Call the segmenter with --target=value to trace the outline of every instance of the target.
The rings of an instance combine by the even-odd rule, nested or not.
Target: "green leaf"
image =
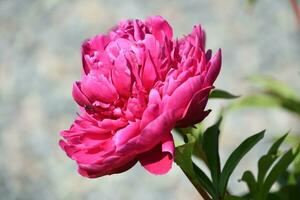
[[[238,109],[250,107],[255,107],[278,108],[282,108],[288,111],[297,114],[299,117],[300,113],[300,100],[288,98],[281,96],[277,94],[267,93],[257,93],[259,94],[250,95],[240,99],[240,100],[233,103],[229,105],[230,106],[226,109],[229,110]]]
[[[269,150],[267,154],[261,157],[258,162],[258,177],[257,175],[258,180],[257,180],[259,185],[261,185],[263,182],[267,172],[274,162],[278,157],[278,149],[288,134],[285,134],[276,141],[273,144]]]
[[[278,162],[277,162],[268,175],[265,181],[261,187],[260,191],[256,199],[263,200],[267,198],[268,193],[272,186],[278,178],[287,168],[294,159],[299,152],[299,147],[295,149],[291,149],[284,154]]]
[[[280,105],[280,101],[268,95],[264,94],[256,94],[254,95],[250,95],[243,98],[238,101],[231,104],[228,109],[238,109],[248,107],[279,107]]]
[[[251,81],[257,84],[264,89],[273,93],[280,94],[280,96],[288,98],[298,98],[298,96],[296,92],[292,89],[283,83],[279,81],[269,77],[255,76],[250,77],[250,79]]]
[[[204,150],[203,152],[202,142],[203,134],[197,134],[199,135],[195,138],[197,138],[197,142],[195,143],[194,150],[193,154],[201,160],[207,165],[208,165],[206,156]]]
[[[247,199],[242,197],[229,195],[227,196],[225,196],[224,200],[247,200]]]
[[[277,154],[278,150],[280,146],[283,142],[289,133],[287,133],[285,134],[277,140],[275,141],[271,147],[268,152],[268,154]]]
[[[218,89],[214,89],[214,91],[213,89],[209,96],[209,98],[225,99],[234,99],[240,97],[236,95],[234,95],[226,91]]]
[[[300,115],[300,100],[298,99],[296,99],[284,97],[278,94],[270,94],[273,98],[277,98],[279,101],[280,102],[280,106],[288,111],[293,112],[293,113],[298,115],[299,117]]]
[[[285,109],[298,115],[300,115],[300,98],[298,94],[292,89],[286,85],[279,81],[269,78],[268,78],[256,76],[251,78],[252,81],[260,85],[263,89],[263,93],[267,95],[277,101],[278,101],[280,107]]]
[[[197,165],[193,164],[193,165],[195,172],[197,178],[201,185],[203,185],[203,186],[212,197],[213,199],[217,199],[218,194],[210,180],[207,176]]]
[[[193,151],[195,140],[195,139],[192,135],[188,134],[186,136],[188,141],[187,142],[186,144],[176,147],[175,152],[175,162],[182,168],[184,172],[189,174],[192,175],[194,174],[193,165],[192,159],[191,158]]]
[[[191,134],[187,134],[187,143],[178,147],[176,147],[175,152],[175,161],[180,167],[192,183],[202,196],[204,195],[205,191],[207,191],[213,198],[217,195],[211,182],[204,172],[195,165],[192,160],[192,155],[195,143],[195,139]]]
[[[229,157],[225,164],[221,173],[221,175],[219,185],[219,191],[221,196],[223,196],[226,190],[229,178],[231,175],[233,171],[239,162],[248,151],[259,141],[263,138],[265,130],[262,131],[248,138],[241,143],[233,152]]]
[[[270,200],[298,200],[299,198],[299,186],[295,185],[286,185],[288,186],[281,187],[277,192],[269,194],[267,199]]]
[[[256,0],[248,0],[248,4],[252,6],[258,1]]]
[[[250,171],[245,171],[243,174],[242,178],[240,179],[245,182],[246,182],[247,185],[249,189],[249,194],[250,192],[251,196],[254,196],[257,191],[257,184],[254,176],[252,172]]]
[[[258,172],[257,179],[258,185],[261,185],[264,181],[266,174],[271,166],[278,157],[278,155],[270,154],[268,154],[261,157],[258,162]]]
[[[227,109],[232,109],[248,107],[272,107],[281,108],[298,115],[300,118],[300,96],[292,89],[281,82],[270,78],[254,76],[249,79],[253,82],[258,84],[262,89],[255,94],[249,95],[231,104]]]
[[[193,154],[194,155],[205,162],[206,163],[207,163],[205,155],[202,148],[202,141],[203,129],[204,129],[202,124],[200,123],[197,124],[193,126],[195,127],[179,128],[175,128],[175,130],[181,137],[186,138],[186,137],[187,134],[191,134],[196,140],[194,147]]]
[[[203,150],[205,153],[207,161],[208,166],[210,170],[211,175],[214,185],[218,185],[219,180],[220,176],[220,166],[219,147],[219,141],[220,127],[219,129],[222,120],[221,116],[218,121],[212,126],[210,127],[204,132],[202,140],[202,146]],[[218,188],[215,189],[218,190]]]

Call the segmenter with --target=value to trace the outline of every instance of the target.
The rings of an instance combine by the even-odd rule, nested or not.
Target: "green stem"
[[[198,192],[203,198],[205,200],[212,200],[205,190],[200,186],[200,184],[195,181],[191,181],[192,179],[192,177],[188,177],[190,176],[184,172],[185,174],[194,186]]]

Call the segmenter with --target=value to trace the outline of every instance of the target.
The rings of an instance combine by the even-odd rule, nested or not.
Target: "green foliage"
[[[185,134],[185,144],[180,146],[176,147],[175,156],[175,161],[181,168],[186,175],[199,192],[206,200],[211,198],[214,200],[224,199],[227,188],[227,184],[230,177],[233,171],[236,167],[239,162],[246,153],[260,140],[261,140],[265,132],[263,131],[248,138],[239,145],[229,157],[224,166],[222,172],[220,165],[219,147],[219,143],[220,125],[222,120],[221,116],[218,121],[213,125],[205,130],[202,134]],[[211,179],[193,162],[192,157],[194,150],[199,147],[200,147],[211,175]],[[208,193],[210,197],[205,198]],[[178,131],[183,131],[183,128]]]
[[[220,117],[215,124],[203,131],[203,129],[177,129],[185,136],[185,144],[176,147],[175,158],[175,162],[178,164],[194,186],[205,199],[209,199],[218,200],[222,199],[235,200],[241,200],[252,199],[256,200],[273,199],[285,200],[287,196],[292,199],[298,190],[296,188],[300,186],[300,157],[296,162],[299,174],[289,174],[287,170],[288,166],[294,161],[299,152],[299,148],[292,148],[283,154],[278,150],[286,138],[288,134],[285,134],[273,143],[266,154],[261,157],[258,162],[258,172],[256,178],[251,171],[245,171],[241,179],[248,187],[249,193],[241,197],[232,195],[227,192],[227,186],[229,179],[237,165],[247,152],[253,148],[263,137],[265,131],[262,131],[244,140],[231,154],[227,160],[222,170],[220,166],[219,145],[220,126],[222,121],[222,117]],[[209,169],[211,177],[209,177],[193,162],[192,157],[197,149],[203,155],[198,157],[206,163]],[[269,193],[273,184],[281,178],[283,181],[283,185],[276,193]],[[286,184],[287,179],[294,184]],[[189,131],[188,135],[183,133],[184,130]]]
[[[267,93],[268,92],[276,94],[279,94],[284,97],[289,98],[298,98],[298,96],[295,91],[288,86],[277,80],[273,79],[269,77],[256,76],[252,76],[251,78],[250,76],[250,81],[256,84],[263,89],[265,89]]]
[[[240,97],[236,95],[234,95],[224,90],[216,89],[215,89],[213,90],[212,91],[209,96],[209,98],[222,99],[234,99]]]
[[[255,178],[252,172],[248,170],[249,171],[245,171],[241,179],[241,181],[247,182],[246,183],[247,185],[251,194],[255,194],[257,191],[258,190]]]
[[[286,138],[288,134],[285,134],[274,143],[267,153],[260,158],[258,162],[258,173],[256,179],[251,171],[245,171],[241,180],[247,184],[249,192],[246,196],[247,198],[260,200],[267,199],[277,200],[298,199],[300,198],[296,196],[297,190],[299,194],[300,184],[300,162],[297,161],[300,156],[298,153],[299,148],[289,150],[283,154],[278,150],[280,146]],[[252,94],[242,97],[228,106],[227,110],[237,109],[250,107],[253,108],[257,107],[262,108],[279,108],[283,109],[300,117],[300,99],[299,94],[285,84],[271,78],[257,76],[253,76],[250,80],[257,85],[260,89]],[[279,183],[279,188],[277,192],[270,193],[270,189],[275,182]],[[298,146],[300,143],[300,137],[289,136],[294,138],[289,140]],[[287,168],[292,162],[294,163],[289,171]]]
[[[228,109],[233,109],[247,107],[276,107],[284,109],[299,116],[300,118],[300,98],[297,93],[290,88],[284,84],[276,80],[269,78],[254,76],[250,80],[259,86],[262,89],[254,94],[246,96],[242,98],[238,101],[234,102],[230,105]]]
[[[255,94],[247,96],[246,96],[240,99],[240,100],[233,103],[229,106],[229,109],[238,109],[248,107],[280,107],[280,102],[267,94]]]
[[[282,200],[298,200],[299,198],[300,178],[300,153],[298,153],[293,162],[292,165],[289,170],[286,169],[279,177],[277,181],[279,185],[279,190],[271,194],[269,194],[268,199],[269,200],[275,199]],[[298,136],[290,136],[287,138],[287,142],[298,145],[300,144],[300,137]]]
[[[251,171],[245,171],[243,175],[241,180],[247,184],[249,191],[247,195],[252,199],[258,200],[262,200],[270,198],[274,199],[275,197],[281,199],[279,194],[270,194],[270,190],[272,186],[287,169],[299,152],[299,147],[293,149],[293,148],[289,150],[281,156],[278,150],[280,146],[283,142],[287,135],[287,133],[276,141],[273,144],[267,153],[259,159],[258,164],[258,169],[257,180],[254,176]],[[278,157],[280,158],[278,162],[274,164]],[[284,189],[287,190],[288,188]],[[292,189],[294,188],[289,188]]]
[[[219,146],[220,126],[222,121],[222,117],[220,117],[215,124],[206,129],[201,125],[197,125],[193,127],[176,129],[176,131],[186,139],[185,144],[176,148],[175,160],[205,200],[209,199],[218,200],[288,200],[299,199],[298,195],[300,187],[300,160],[299,147],[290,149],[283,153],[279,150],[288,134],[285,134],[273,143],[266,154],[261,157],[258,162],[258,171],[256,176],[250,171],[245,171],[242,176],[241,181],[245,182],[249,190],[248,193],[242,196],[236,196],[231,194],[227,191],[227,187],[229,179],[237,165],[247,152],[253,148],[264,136],[264,131],[258,133],[248,138],[239,145],[231,154],[225,163],[224,167],[221,169],[219,150]],[[224,111],[249,107],[258,107],[281,108],[295,114],[300,117],[300,98],[296,92],[280,82],[269,78],[256,77],[252,77],[251,81],[255,82],[261,89],[257,92],[240,98],[228,106]],[[209,98],[216,99],[234,99],[239,97],[223,90],[214,89],[211,93]],[[203,161],[207,166],[210,172],[210,177],[203,172],[192,160],[193,155]],[[269,192],[275,181],[280,185],[276,192]],[[299,146],[300,142],[300,137],[295,137],[289,140]],[[287,168],[292,164],[291,170]]]
[[[217,123],[210,127],[205,131],[203,135],[202,144],[203,150],[206,156],[207,163],[211,173],[211,177],[213,181],[214,184],[217,184],[219,182],[220,172],[221,171],[220,166],[219,147],[219,138],[220,130],[219,128],[222,120],[222,116],[221,118],[217,121]]]
[[[257,181],[260,186],[265,178],[267,172],[271,166],[278,157],[279,156],[278,151],[278,149],[286,137],[288,135],[286,134],[280,138],[272,145],[267,154],[261,157],[258,162],[258,172]]]
[[[220,194],[223,196],[226,190],[229,178],[231,175],[233,171],[239,162],[250,149],[259,141],[263,138],[265,130],[262,131],[248,138],[239,145],[233,152],[229,157],[224,166],[221,174],[219,186]]]
[[[256,0],[247,0],[248,4],[252,6],[253,5],[258,1]]]
[[[212,183],[209,179],[204,172],[195,165],[192,160],[192,155],[194,147],[196,140],[193,135],[187,134],[186,137],[186,142],[185,144],[178,147],[176,147],[175,156],[175,161],[180,167],[192,183],[202,196],[206,196],[206,191],[213,197],[215,197],[216,192],[215,191]]]
[[[225,195],[225,200],[248,200],[246,198],[237,196],[227,195],[226,197]]]

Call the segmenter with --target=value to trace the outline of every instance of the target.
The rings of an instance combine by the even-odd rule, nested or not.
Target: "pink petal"
[[[149,98],[148,103],[148,105],[153,104],[160,104],[161,102],[161,97],[159,93],[156,89],[153,88],[149,93],[149,97],[147,98]]]
[[[144,37],[144,33],[141,28],[138,22],[139,22],[138,20],[134,20],[133,22],[134,26],[134,36],[135,40],[142,40]]]
[[[117,147],[124,145],[130,139],[138,135],[140,130],[139,127],[140,127],[140,123],[138,122],[134,122],[132,123],[131,123],[124,128],[117,131],[113,137],[114,142]]]
[[[209,93],[212,88],[213,87],[207,87],[199,91],[195,94],[194,95],[189,103],[189,104],[186,109],[181,120],[177,122],[176,126],[184,127],[188,126],[201,122],[209,113],[209,111],[202,111],[204,110],[207,103]]]
[[[157,104],[150,104],[152,105],[148,105],[144,112],[142,117],[141,126],[140,128],[143,129],[147,124],[155,119],[159,114],[159,105]]]
[[[114,63],[115,68],[112,71],[112,80],[118,92],[121,96],[128,97],[130,96],[131,84],[131,73],[128,67],[127,66],[127,61],[123,55],[119,55],[115,61],[115,65]]]
[[[113,120],[115,119],[110,119],[106,118],[106,119],[101,120],[103,121],[98,121],[98,126],[104,129],[110,130],[114,130],[118,129],[127,125],[128,123],[127,121],[123,120],[120,118]]]
[[[155,82],[157,78],[157,75],[155,67],[150,56],[150,53],[147,53],[145,64],[144,63],[142,74],[142,80],[144,87],[148,90],[150,90]]]
[[[101,74],[96,74],[96,71],[95,74],[91,74],[91,73],[84,77],[83,78],[81,84],[81,91],[92,101],[96,101],[98,100],[109,103],[114,102],[118,97],[118,95],[114,86],[108,81],[106,77],[105,77]]]
[[[131,152],[135,152],[138,153],[147,151],[151,149],[155,146],[160,142],[162,137],[167,133],[171,132],[171,129],[175,126],[176,120],[175,122],[174,114],[171,112],[165,112],[156,118],[152,121],[141,131],[139,136],[135,137],[130,140],[116,151],[121,152],[124,154]]]
[[[208,62],[211,58],[212,54],[212,50],[210,49],[208,49],[205,54],[206,59]]]
[[[174,151],[175,147],[174,146],[174,142],[171,133],[167,135],[167,136],[162,142],[162,143],[156,146],[152,149],[144,153],[139,156],[139,160],[143,167],[148,171],[153,174],[159,175],[167,173],[171,168],[172,167]]]
[[[147,124],[155,119],[160,113],[160,107],[159,105],[161,101],[160,95],[158,91],[156,89],[152,89],[150,92],[149,97],[148,104],[146,108],[143,113],[140,126],[141,129],[145,129],[144,128]]]
[[[146,34],[144,39],[143,42],[145,45],[145,46],[150,53],[152,57],[152,58],[157,59],[161,50],[160,47],[159,43],[158,42],[154,36],[150,34]]]
[[[152,30],[150,30],[152,33],[161,44],[163,43],[165,36],[170,39],[172,39],[173,33],[172,27],[169,25],[167,21],[160,16],[151,16],[153,17],[149,17],[146,21],[146,25],[147,23],[151,28],[152,26]]]
[[[88,74],[92,68],[92,66],[89,55],[82,54],[82,60],[83,70],[83,74]]]
[[[178,119],[182,117],[182,115],[192,98],[194,94],[202,88],[203,78],[200,76],[196,76],[190,78],[183,83],[175,90],[171,96],[164,96],[162,102],[163,100],[163,110],[166,111],[170,111],[171,110],[175,111],[175,115],[174,117]]]
[[[114,174],[117,173],[121,173],[128,170],[134,166],[137,162],[138,161],[137,159],[133,159],[128,162],[124,163],[121,165],[116,167],[116,166],[111,165],[108,167],[105,165],[79,165],[78,172],[81,175],[85,177],[92,178],[96,178],[101,176]]]
[[[97,50],[97,51],[104,50],[107,45],[108,44],[110,40],[108,36],[100,34],[98,35],[97,35],[89,40],[89,42],[91,46],[91,48]]]
[[[83,67],[85,74],[88,74],[92,67],[89,61],[87,56],[89,56],[94,53],[92,52],[104,50],[109,41],[109,39],[107,36],[103,35],[100,34],[88,40],[84,41],[81,48],[82,58]]]
[[[90,44],[87,42],[90,40],[85,40],[82,45],[81,50],[82,58],[83,70],[85,74],[88,74],[91,69],[90,63],[88,62],[87,57],[88,56],[89,56],[92,50],[91,51]]]
[[[91,104],[87,97],[83,94],[80,88],[80,84],[82,83],[79,82],[75,82],[73,85],[72,95],[74,99],[79,105],[83,107],[87,105],[91,105]]]
[[[207,85],[212,85],[217,77],[220,71],[222,62],[222,56],[221,49],[219,49],[217,53],[211,59],[209,63],[210,63],[210,66],[207,73],[205,81]]]

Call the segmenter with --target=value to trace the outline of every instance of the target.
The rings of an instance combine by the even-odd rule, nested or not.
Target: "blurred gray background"
[[[71,84],[80,77],[81,68],[80,47],[82,41],[96,34],[105,32],[123,18],[144,18],[151,15],[161,15],[171,22],[176,37],[190,32],[194,24],[201,23],[207,31],[207,46],[215,51],[221,46],[223,53],[223,68],[215,86],[238,94],[246,94],[254,88],[245,78],[250,75],[262,74],[274,77],[293,87],[296,91],[300,91],[300,31],[288,0],[259,0],[253,8],[247,6],[246,0],[180,0],[176,1],[148,0],[111,0],[107,1],[51,0],[0,0],[0,200],[59,200],[66,199],[79,200],[83,199],[92,200],[172,200],[199,199],[197,192],[175,164],[171,172],[164,176],[154,176],[149,174],[138,165],[126,173],[90,180],[77,175],[75,163],[65,156],[57,144],[59,139],[58,132],[69,127],[76,114],[77,108],[71,97]],[[255,169],[256,157],[264,153],[265,147],[274,135],[281,134],[289,129],[299,133],[299,125],[293,116],[279,109],[247,109],[229,113],[225,118],[221,140],[221,148],[222,160],[226,159],[230,151],[243,139],[253,133],[267,128],[266,140],[251,152],[243,161],[230,180],[231,191],[236,194],[246,191],[244,185],[237,182],[245,169]],[[227,102],[213,101],[207,106],[214,110],[204,123],[209,124],[213,123],[218,111]]]

